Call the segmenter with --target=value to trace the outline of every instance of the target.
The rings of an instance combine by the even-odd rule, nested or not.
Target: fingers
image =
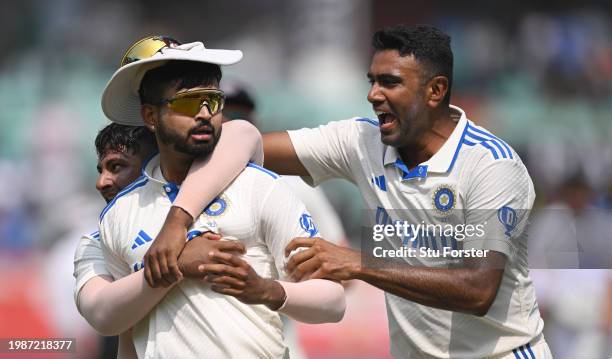
[[[205,275],[210,275],[208,274],[223,276],[231,276],[244,281],[248,278],[248,271],[243,268],[230,266],[225,264],[212,263],[210,264],[203,264],[198,267],[201,273]]]
[[[237,252],[243,254],[246,252],[246,248],[245,248],[244,244],[238,241],[220,241],[217,243],[215,243],[216,248],[220,251],[229,252]]]
[[[209,254],[212,262],[214,261],[227,264],[236,267],[241,267],[247,269],[249,268],[249,264],[247,262],[232,254],[223,252],[212,252]]]
[[[290,274],[293,279],[297,282],[308,279],[312,273],[319,269],[321,264],[316,258],[312,258],[296,266]]]
[[[183,276],[178,266],[178,260],[174,256],[171,256],[167,257],[167,264],[169,272],[170,272],[166,279],[172,283],[182,280]]]
[[[201,235],[202,238],[205,239],[210,240],[214,240],[216,241],[221,239],[222,238],[221,235],[210,231],[208,231]]]
[[[314,243],[317,238],[296,237],[298,238],[295,238],[286,246],[285,251],[285,257],[288,257],[291,252],[296,249],[300,247],[311,247]]]
[[[144,272],[145,278],[149,286],[154,287],[152,288],[156,287],[156,284],[153,279],[152,270],[151,272],[152,265],[150,262],[150,258],[148,252],[145,254],[144,261]]]
[[[232,296],[237,297],[241,296],[243,293],[243,291],[238,289],[230,288],[224,286],[218,285],[213,285],[210,289],[220,294],[228,295]]]
[[[159,267],[161,276],[160,281],[161,279],[161,284],[164,288],[169,286],[174,282],[170,280],[170,272],[168,268],[167,257],[163,254],[158,254]]]
[[[233,277],[227,276],[223,276],[207,275],[204,279],[205,281],[210,283],[214,285],[221,286],[229,287],[242,290],[246,287],[246,282]]]
[[[288,272],[292,272],[295,268],[297,266],[303,262],[313,257],[315,253],[311,250],[306,250],[295,253],[291,258],[290,258],[286,266],[286,268]]]
[[[152,287],[157,287],[162,284],[161,283],[161,278],[162,278],[157,257],[152,255],[149,255],[149,260],[148,267],[150,268],[152,280]]]

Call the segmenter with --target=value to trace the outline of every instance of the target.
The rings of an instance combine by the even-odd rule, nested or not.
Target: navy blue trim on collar
[[[172,203],[173,203],[177,196],[179,191],[179,186],[174,183],[169,182],[165,184],[164,183],[163,187],[166,194],[171,202]]]
[[[402,171],[402,180],[406,180],[416,178],[427,178],[427,171],[428,165],[419,165],[410,170],[407,167],[403,162],[399,156],[395,161],[394,166]]]

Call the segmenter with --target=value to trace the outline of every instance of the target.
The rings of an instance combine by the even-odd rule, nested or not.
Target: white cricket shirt
[[[314,185],[330,178],[343,178],[357,184],[369,211],[369,220],[379,224],[392,224],[399,220],[415,224],[481,224],[484,236],[471,235],[461,241],[451,235],[414,232],[400,240],[387,238],[383,240],[386,246],[395,249],[405,246],[418,250],[470,249],[493,250],[506,254],[508,258],[500,288],[488,313],[482,317],[432,308],[386,293],[392,355],[397,358],[479,358],[509,352],[539,336],[543,327],[527,265],[526,223],[535,195],[530,177],[516,152],[500,139],[467,119],[461,108],[451,106],[452,113],[458,118],[456,127],[441,149],[427,161],[410,170],[403,164],[395,148],[382,144],[377,121],[364,118],[355,118],[331,123],[312,129],[289,131],[290,138],[299,158],[312,177],[304,178]],[[435,257],[406,257],[402,259],[413,266],[447,267],[458,261]]]
[[[280,315],[263,305],[247,305],[232,297],[213,292],[209,286],[198,280],[186,279],[173,288],[145,319],[133,328],[134,345],[140,358],[281,358],[285,356]],[[241,241],[248,250],[244,258],[261,277],[283,278],[285,264],[284,249],[292,238],[315,236],[317,231],[308,212],[276,174],[250,163],[230,186],[197,218],[189,235],[210,229]],[[102,212],[100,220],[101,243],[107,267],[116,280],[142,268],[142,258],[161,228],[178,190],[177,185],[164,181],[159,166],[159,157],[155,156],[145,167],[143,176],[124,189]]]
[[[88,234],[83,234],[80,239],[74,255],[74,270],[73,275],[76,280],[74,295],[75,302],[78,308],[78,295],[85,284],[91,279],[97,276],[107,276],[112,277],[112,274],[108,271],[106,267],[102,250],[100,246],[100,235],[98,230]]]

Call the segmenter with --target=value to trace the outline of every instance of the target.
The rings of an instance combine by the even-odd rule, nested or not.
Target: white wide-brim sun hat
[[[172,47],[164,48],[150,57],[130,63],[118,69],[113,75],[103,91],[101,103],[103,112],[111,121],[125,125],[140,126],[144,125],[140,114],[141,104],[138,91],[143,77],[147,71],[160,66],[171,60],[178,60],[200,62],[221,65],[231,65],[239,62],[243,56],[242,51],[238,50],[210,49],[205,48],[202,42],[194,42]]]

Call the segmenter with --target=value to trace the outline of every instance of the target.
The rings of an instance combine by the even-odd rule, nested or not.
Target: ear
[[[141,117],[146,126],[151,132],[155,133],[155,127],[156,127],[159,115],[156,107],[152,105],[146,104],[141,105]]]
[[[448,91],[448,84],[449,86],[448,78],[444,76],[435,76],[429,81],[427,85],[428,93],[428,99],[427,104],[433,108],[437,108],[443,101]]]

